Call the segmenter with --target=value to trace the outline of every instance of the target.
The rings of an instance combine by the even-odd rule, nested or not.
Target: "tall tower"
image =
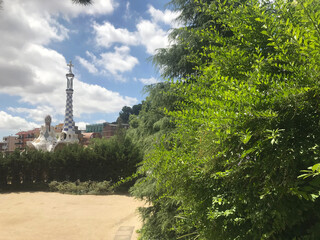
[[[67,83],[67,87],[66,91],[67,97],[66,102],[65,117],[63,129],[60,139],[61,141],[72,142],[79,142],[77,134],[75,134],[75,124],[73,118],[73,102],[72,98],[73,94],[73,83],[74,75],[72,72],[72,68],[73,66],[71,60],[67,66],[69,67],[69,71],[66,75]]]

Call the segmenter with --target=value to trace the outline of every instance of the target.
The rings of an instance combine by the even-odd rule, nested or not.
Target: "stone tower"
[[[67,97],[66,102],[65,117],[63,129],[60,137],[60,141],[70,142],[71,143],[78,142],[78,136],[75,132],[75,124],[73,118],[73,98],[72,100],[73,94],[73,83],[74,75],[72,72],[72,68],[73,66],[71,60],[67,66],[69,67],[69,71],[66,75],[67,83],[67,87],[66,91]]]

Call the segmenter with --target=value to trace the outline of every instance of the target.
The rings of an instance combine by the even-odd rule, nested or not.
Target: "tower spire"
[[[69,73],[73,74],[72,73],[72,67],[74,67],[74,65],[72,65],[72,61],[69,61],[69,64],[66,65],[69,66]]]
[[[73,118],[73,98],[72,100],[73,94],[73,83],[74,75],[72,72],[72,68],[73,66],[71,60],[67,66],[69,67],[69,71],[66,75],[67,82],[67,86],[66,93],[67,97],[66,102],[65,117],[63,129],[60,139],[67,142],[78,142],[78,137],[76,133],[75,132],[75,124]]]
[[[70,61],[69,64],[66,65],[69,66],[69,73],[66,74],[67,82],[67,89],[73,89],[73,82],[74,74],[72,72],[72,67],[75,65],[72,65],[72,61]]]

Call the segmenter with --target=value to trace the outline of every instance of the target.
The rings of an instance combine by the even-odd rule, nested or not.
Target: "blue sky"
[[[145,97],[142,91],[144,86],[162,80],[158,73],[147,59],[154,54],[156,49],[168,46],[168,34],[171,28],[178,26],[174,19],[180,14],[164,7],[169,0],[137,0],[133,1],[119,0],[95,0],[93,5],[87,7],[72,4],[70,0],[58,0],[54,1],[34,0],[30,1],[20,0],[4,0],[0,16],[0,139],[4,136],[13,135],[21,130],[30,130],[43,124],[45,115],[51,114],[53,121],[53,125],[63,122],[66,97],[66,80],[65,75],[68,71],[67,62],[72,61],[74,65],[74,119],[77,125],[83,129],[85,124],[115,121],[119,112],[125,105],[130,106],[140,103]]]

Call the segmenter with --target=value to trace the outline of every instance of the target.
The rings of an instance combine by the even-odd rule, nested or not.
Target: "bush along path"
[[[242,1],[187,1],[173,0],[174,7],[182,12],[180,18],[187,26],[174,30],[175,42],[171,48],[159,50],[155,60],[168,76],[176,76],[176,80],[168,83],[177,100],[174,108],[163,106],[163,112],[175,125],[174,130],[164,133],[149,149],[138,172],[144,175],[131,190],[134,195],[150,202],[150,206],[140,210],[145,224],[141,230],[141,239],[175,239],[220,240],[249,239],[320,239],[320,204],[319,199],[320,181],[319,177],[320,107],[319,83],[320,77],[320,32],[319,28],[320,2],[315,0],[277,1],[246,0]],[[174,59],[180,69],[174,74],[170,61],[174,53],[181,53]],[[145,114],[146,106],[142,106],[141,115],[144,119],[144,130],[152,119]],[[135,134],[143,134],[143,126],[138,125]],[[184,66],[193,66],[193,72],[189,69],[183,69]],[[139,115],[135,121],[141,123]]]
[[[18,150],[13,153],[4,155],[0,160],[0,189],[6,190],[10,190],[19,189],[17,190],[47,189],[47,184],[51,182],[51,189],[56,189],[60,191],[65,187],[79,189],[84,188],[84,191],[109,191],[112,184],[117,182],[130,176],[136,171],[138,162],[141,162],[141,151],[124,132],[111,139],[97,139],[93,144],[86,148],[79,145],[69,145],[62,149],[52,153],[33,150],[28,150],[21,153]],[[127,183],[127,186],[122,187],[128,187],[132,182]],[[66,181],[70,183],[61,183]]]

